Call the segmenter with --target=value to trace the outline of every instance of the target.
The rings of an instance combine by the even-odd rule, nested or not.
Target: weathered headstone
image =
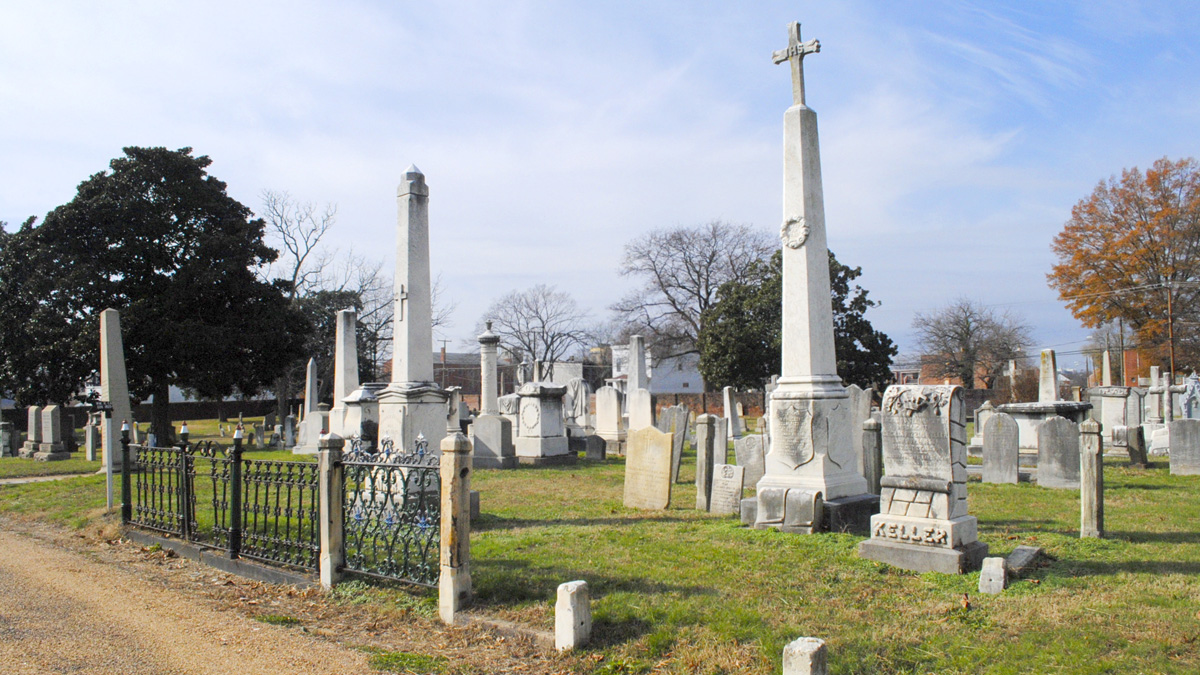
[[[1078,489],[1080,485],[1079,426],[1063,417],[1054,417],[1042,423],[1038,428],[1038,453],[1037,482],[1040,487]]]
[[[982,447],[985,434],[985,428],[988,418],[996,411],[990,400],[985,400],[983,404],[974,411],[974,434],[969,442],[969,447]]]
[[[857,385],[853,384],[846,386],[852,418],[853,428],[856,432],[861,429],[862,422],[870,417],[874,389],[863,389]],[[863,439],[861,433],[854,433],[852,437],[858,472],[862,473],[865,462],[863,455],[864,450],[862,444]]]
[[[752,490],[763,476],[765,471],[764,451],[762,435],[748,435],[734,441],[734,446],[737,465],[744,468],[745,487]]]
[[[921,572],[963,573],[978,568],[987,552],[987,546],[977,540],[977,518],[968,515],[965,418],[962,389],[954,386],[892,385],[884,392],[882,408],[884,475],[881,481],[880,513],[871,517],[871,538],[860,545],[859,552],[862,557]]]
[[[1169,435],[1170,449],[1169,453],[1170,473],[1174,475],[1200,475],[1200,419],[1182,419],[1171,422]]]
[[[473,445],[473,464],[476,468],[503,469],[513,468],[518,464],[512,439],[511,422],[505,416],[486,414],[477,418],[471,426],[470,433]]]
[[[669,507],[672,483],[671,478],[671,434],[661,432],[651,426],[628,432],[627,439],[623,505],[630,508],[663,510]]]
[[[804,637],[796,640],[786,645],[783,652],[782,667],[782,675],[828,675],[828,660],[827,649],[824,641],[817,638]]]
[[[585,437],[585,459],[589,461],[602,461],[606,460],[607,443],[604,439],[597,435],[592,434]]]
[[[712,513],[720,515],[738,515],[744,488],[744,468],[739,466],[724,464],[719,464],[714,467],[709,510]]]
[[[998,483],[1017,484],[1019,480],[1019,457],[1018,438],[1019,430],[1016,421],[1006,413],[998,412],[989,416],[983,431],[983,456],[982,483]]]
[[[714,427],[718,422],[714,416],[708,415],[699,415],[696,422],[696,432],[697,440],[695,448],[697,459],[695,482],[697,491],[696,509],[706,511],[710,510],[713,474],[713,470],[716,462],[713,450],[713,433]],[[677,469],[673,467],[673,472],[677,473]]]
[[[26,439],[19,456],[26,458],[32,458],[34,454],[40,451],[40,445],[42,438],[42,410],[41,406],[30,406],[27,410],[27,422]]]
[[[319,408],[318,397],[318,369],[315,358],[310,358],[307,364],[306,372],[305,399],[303,405],[303,416],[299,425],[297,444],[293,449],[293,453],[300,454],[316,454],[319,449],[319,440],[322,433],[328,429],[329,412],[327,407],[323,414]]]
[[[70,458],[70,453],[67,449],[63,439],[62,416],[61,407],[55,404],[43,409],[41,413],[41,433],[38,452],[32,456],[39,461],[50,461],[65,460]]]
[[[555,646],[558,651],[565,651],[575,649],[584,645],[590,637],[592,625],[589,590],[586,581],[581,580],[558,585],[555,612]]]
[[[606,454],[616,456],[623,454],[622,444],[624,443],[626,436],[622,414],[622,406],[621,393],[615,388],[611,386],[605,386],[598,389],[596,393],[596,406],[595,433],[604,440],[607,446]]]
[[[1007,587],[1007,571],[1004,557],[988,557],[983,561],[978,589],[980,593],[989,594],[999,594]]]

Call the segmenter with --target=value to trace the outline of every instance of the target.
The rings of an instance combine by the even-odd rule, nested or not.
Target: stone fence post
[[[344,560],[344,468],[341,462],[342,453],[345,443],[344,439],[336,434],[330,433],[319,438],[318,446],[319,450],[319,574],[322,588],[330,589],[341,579]]]
[[[863,423],[862,439],[863,457],[863,474],[868,486],[868,492],[872,494],[880,494],[881,490],[880,484],[883,471],[881,429],[881,422],[872,418],[867,418]]]
[[[1101,435],[1101,425],[1093,419],[1089,419],[1080,424],[1080,449],[1081,521],[1080,538],[1098,538],[1103,536],[1104,525],[1103,502],[1103,443]]]
[[[471,444],[468,438],[461,433],[454,433],[445,437],[441,443],[440,477],[441,485],[439,605],[439,616],[444,623],[454,625],[457,613],[469,602],[471,590],[469,536],[470,532],[470,500]]]

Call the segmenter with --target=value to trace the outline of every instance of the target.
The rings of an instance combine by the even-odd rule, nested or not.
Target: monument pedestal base
[[[981,542],[975,541],[956,549],[928,547],[883,540],[872,539],[862,542],[859,547],[859,557],[886,563],[900,568],[918,572],[935,572],[951,574],[963,574],[980,568],[983,560],[987,555],[988,546]]]
[[[567,436],[533,437],[525,437],[517,436],[514,444],[517,457],[524,463],[529,459],[542,459],[570,455],[569,442]]]
[[[561,455],[544,457],[530,457],[520,456],[516,458],[520,465],[533,466],[574,465],[578,460],[577,456],[573,454],[565,454]]]
[[[39,450],[40,443],[27,441],[21,446],[19,454],[20,457],[25,458],[32,458]]]
[[[830,500],[825,501],[825,513],[823,529],[832,532],[866,535],[870,533],[871,517],[879,512],[880,496],[872,494],[865,494]]]
[[[40,461],[58,461],[70,459],[71,453],[67,451],[64,443],[42,443],[38,445],[38,451],[32,455],[33,459]]]
[[[440,442],[447,434],[448,409],[446,392],[433,383],[391,383],[377,394],[379,415],[379,438],[390,438],[397,449],[405,453],[412,452],[415,447],[418,436],[422,436],[428,443],[427,452],[440,455]]]

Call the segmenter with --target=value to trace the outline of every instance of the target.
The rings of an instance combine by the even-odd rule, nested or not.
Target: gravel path
[[[3,672],[12,675],[73,673],[138,675],[187,674],[348,674],[369,672],[363,653],[289,629],[264,624],[232,611],[222,612],[171,587],[149,585],[132,572],[44,540],[0,527],[0,662]]]

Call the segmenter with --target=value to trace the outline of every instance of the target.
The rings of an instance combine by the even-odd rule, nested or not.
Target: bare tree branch
[[[963,296],[929,313],[916,313],[912,323],[922,355],[922,363],[932,366],[936,377],[957,377],[966,388],[973,388],[977,376],[989,389],[1010,360],[1023,359],[1031,341],[1030,328],[1021,318],[1010,312],[998,312]]]
[[[776,245],[771,237],[746,225],[735,225],[719,221],[692,228],[680,227],[656,230],[627,243],[619,271],[622,275],[639,277],[644,285],[610,307],[626,327],[625,334],[643,334],[659,358],[698,352],[697,347],[701,314],[714,303],[720,286],[729,281],[745,281],[752,264],[768,257]]]
[[[586,347],[591,336],[588,326],[589,317],[569,294],[557,290],[552,286],[540,284],[526,290],[510,292],[493,303],[485,313],[484,319],[493,321],[492,330],[500,338],[502,346],[518,360],[530,360],[542,365],[537,377],[541,379],[549,376],[548,370],[552,364],[568,355],[572,349]],[[482,331],[482,321],[477,330]]]
[[[312,202],[300,202],[285,191],[264,190],[261,196],[264,210],[263,217],[267,224],[268,234],[280,244],[283,254],[278,262],[283,268],[277,276],[291,283],[291,298],[303,296],[321,288],[322,277],[332,260],[332,254],[318,252],[319,243],[336,221],[336,205],[328,204],[320,212]]]

